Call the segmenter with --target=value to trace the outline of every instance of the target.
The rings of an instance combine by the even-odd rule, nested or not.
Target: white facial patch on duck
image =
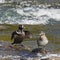
[[[23,32],[19,31],[16,31],[17,34],[21,34],[25,35],[26,34],[22,31]]]

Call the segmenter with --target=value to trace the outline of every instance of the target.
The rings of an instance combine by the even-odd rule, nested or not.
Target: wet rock
[[[56,55],[52,54],[52,55],[46,53],[48,53],[45,49],[41,48],[37,48],[32,50],[32,52],[28,50],[20,50],[14,49],[17,47],[20,48],[20,45],[15,46],[15,48],[9,43],[7,42],[0,41],[0,60],[60,60],[60,58],[56,57],[50,57],[53,56],[60,56],[60,55]],[[18,55],[20,57],[17,57]],[[1,56],[2,54],[2,58]],[[14,57],[15,55],[16,57]],[[4,58],[4,56],[5,56],[5,57]],[[48,57],[47,58],[47,56],[48,56]]]
[[[48,52],[43,48],[35,48],[37,49],[33,49],[32,52],[35,53],[47,54]]]

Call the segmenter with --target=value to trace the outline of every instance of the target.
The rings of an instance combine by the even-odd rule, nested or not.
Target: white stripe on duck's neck
[[[25,34],[23,30],[17,30],[16,33],[19,34]]]

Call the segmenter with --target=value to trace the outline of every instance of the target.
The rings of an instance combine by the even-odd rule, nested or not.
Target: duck
[[[47,38],[45,33],[42,31],[41,32],[39,35],[39,39],[37,40],[37,44],[39,48],[44,47],[48,44],[48,38]]]

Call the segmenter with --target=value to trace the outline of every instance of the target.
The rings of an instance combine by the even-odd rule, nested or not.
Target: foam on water
[[[5,1],[4,0],[0,0],[0,3],[4,3]]]
[[[6,9],[5,8],[3,9],[2,8],[0,9],[0,13],[1,15],[0,15],[0,24],[3,24],[6,23],[6,24],[49,24],[50,22],[49,20],[60,21],[60,17],[59,16],[60,16],[60,9],[42,9],[38,7],[26,7],[26,8],[16,8],[16,9],[15,8]],[[4,9],[5,9],[5,10]]]
[[[37,9],[33,8],[30,9],[29,7],[28,9],[24,8],[22,11],[24,12],[18,12],[21,10],[17,9],[17,13],[20,14],[22,14],[26,16],[32,16],[30,17],[33,19],[29,20],[30,18],[29,18],[25,20],[27,22],[25,23],[31,24],[47,24],[48,23],[50,18],[51,18],[57,21],[60,21],[60,16],[59,18],[60,13],[60,9],[43,9],[35,8]],[[30,22],[31,22],[32,23],[30,23]]]
[[[60,55],[56,54],[49,54],[49,55],[36,57],[24,57],[16,55],[16,56],[9,55],[7,56],[1,56],[0,54],[0,58],[3,59],[8,59],[15,60],[13,59],[17,60],[21,59],[26,60],[24,59],[29,60],[33,60],[35,58],[36,59],[37,57],[37,60],[50,58],[53,57],[55,57],[60,58]]]

